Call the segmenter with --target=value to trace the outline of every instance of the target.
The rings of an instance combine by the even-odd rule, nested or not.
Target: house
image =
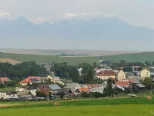
[[[130,85],[130,84],[129,80],[124,80],[122,81],[116,81],[115,84],[117,86],[126,87],[127,89]]]
[[[30,93],[32,96],[36,96],[37,89],[37,85],[32,85],[28,86],[29,95]]]
[[[59,80],[58,82],[57,80],[57,83],[63,86],[65,85],[65,83]]]
[[[9,78],[5,77],[0,77],[0,82],[2,83],[10,81],[9,80]]]
[[[4,96],[3,100],[18,100],[18,96],[16,92],[8,92],[6,96]]]
[[[67,88],[71,89],[72,92],[74,92],[78,89],[81,89],[81,86],[77,83],[67,83],[65,87],[63,88]]]
[[[108,67],[109,66],[110,67],[112,63],[110,62],[112,61],[103,61],[102,57],[100,55],[99,65],[102,67]]]
[[[48,77],[47,75],[47,81],[48,79],[53,80],[53,77],[49,75]]]
[[[49,64],[45,64],[44,68],[48,71],[47,72],[51,73],[50,72],[50,70],[52,66]]]
[[[56,84],[50,84],[49,87],[50,88],[52,92],[58,92],[56,91],[61,89],[61,87],[60,87]]]
[[[88,85],[84,84],[80,84],[80,87],[83,88],[88,88]]]
[[[15,91],[19,97],[20,96],[27,95],[29,92],[30,91],[26,88],[21,87],[17,87],[16,86]]]
[[[29,83],[30,84],[36,83],[40,83],[41,81],[40,77],[34,76],[30,76],[25,79],[19,82],[20,85],[25,86]]]
[[[85,92],[89,93],[90,89],[88,88],[81,88],[80,87],[79,92]]]
[[[97,88],[101,86],[100,84],[86,84],[90,90],[92,88]]]
[[[97,92],[103,94],[104,90],[104,88],[103,87],[99,87],[97,88],[92,88],[91,87],[90,92]]]
[[[82,74],[82,72],[83,68],[79,68],[78,70],[80,77]]]
[[[131,67],[134,73],[134,71],[139,71],[141,67],[142,66],[133,66]]]
[[[146,89],[146,88],[143,84],[139,83],[132,85],[132,87],[133,91],[137,92],[141,91],[145,91]]]
[[[47,79],[47,77],[40,77],[41,82],[45,82]]]
[[[122,70],[120,70],[117,75],[117,80],[119,81],[126,80],[126,73]]]
[[[64,93],[65,95],[72,94],[72,93],[71,89],[67,88],[61,88],[63,89],[58,89],[57,92],[57,94]]]
[[[0,92],[0,99],[2,100],[7,94],[7,92]]]
[[[150,71],[146,69],[144,69],[140,71],[140,75],[141,79],[143,79],[147,77],[150,77]]]
[[[98,73],[102,71],[102,70],[103,69],[95,68],[95,72]]]
[[[109,69],[110,70],[102,70],[101,72],[97,73],[97,78],[99,78],[103,80],[107,80],[107,79],[111,78],[115,79],[116,75],[116,74],[113,70]]]
[[[51,90],[49,86],[47,85],[40,85],[37,87],[37,91],[42,92],[46,95],[48,95]]]

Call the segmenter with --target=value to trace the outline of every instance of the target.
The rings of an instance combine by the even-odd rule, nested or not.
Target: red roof
[[[97,75],[98,76],[115,76],[115,72],[112,70],[104,70],[100,71]]]
[[[79,91],[84,92],[89,92],[89,88],[80,88]]]
[[[30,79],[36,79],[38,81],[42,80],[39,78],[41,77],[34,76],[30,76],[25,79],[19,82],[20,83],[31,83],[33,81]]]
[[[0,77],[0,82],[8,82],[10,80],[6,77]]]
[[[95,88],[100,86],[100,84],[87,84],[88,88]]]
[[[116,85],[125,86],[129,86],[130,84],[130,82],[128,81],[118,81],[117,80]]]

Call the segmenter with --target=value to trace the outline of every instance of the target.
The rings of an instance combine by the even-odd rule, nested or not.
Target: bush
[[[98,92],[90,92],[89,95],[90,98],[97,98],[102,97],[102,94]]]
[[[81,94],[81,98],[82,97],[88,98],[89,96],[89,94],[85,92],[82,92]]]
[[[9,87],[13,87],[16,86],[16,82],[14,81],[9,81],[5,84]]]
[[[2,88],[6,87],[4,83],[0,83],[0,88]]]

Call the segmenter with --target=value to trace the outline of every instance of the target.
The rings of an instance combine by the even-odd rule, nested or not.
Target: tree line
[[[47,72],[48,73],[43,65],[40,65],[33,61],[28,61],[30,62],[25,62],[18,64],[14,65],[7,63],[0,63],[0,77],[7,77],[12,80],[18,81],[23,79],[29,76],[46,76]]]

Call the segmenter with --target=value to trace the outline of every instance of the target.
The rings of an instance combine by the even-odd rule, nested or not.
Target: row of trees
[[[25,62],[15,65],[14,65],[7,63],[0,63],[0,76],[3,77],[7,77],[11,79],[11,80],[15,80],[17,81],[25,78],[29,76],[46,76],[47,72],[43,65],[40,65],[33,61],[29,61],[31,62]]]
[[[147,61],[143,62],[127,62],[124,60],[120,60],[120,62],[115,62],[112,64],[112,68],[123,67],[125,67],[138,66],[144,67],[149,66],[154,66],[154,61],[152,62]]]
[[[76,66],[72,66],[68,64],[65,62],[63,63],[54,63],[51,69],[51,71],[55,72],[55,76],[58,76],[62,78],[68,79],[72,79],[73,82],[84,83],[89,83],[93,81],[93,78],[95,74],[94,69],[94,67],[92,65],[85,63],[80,64]],[[82,70],[81,75],[78,70],[80,68],[82,68]]]

